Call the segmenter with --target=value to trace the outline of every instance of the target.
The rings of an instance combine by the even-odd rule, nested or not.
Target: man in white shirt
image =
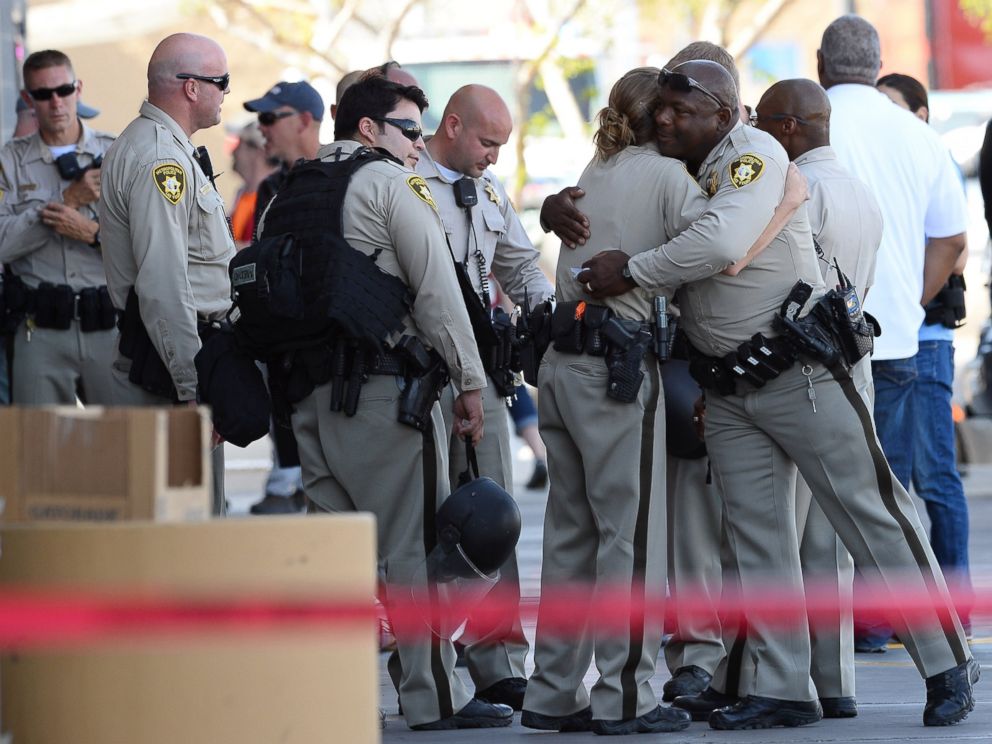
[[[946,282],[959,255],[964,250],[967,219],[965,198],[950,158],[935,132],[912,114],[896,106],[874,87],[881,66],[879,37],[873,25],[856,15],[843,15],[825,29],[817,55],[819,80],[826,90],[832,106],[830,125],[831,140],[839,161],[869,186],[878,200],[883,219],[882,241],[878,252],[875,282],[864,308],[879,319],[883,335],[875,340],[872,368],[876,395],[874,409],[877,433],[893,472],[906,488],[910,481],[912,429],[905,420],[905,411],[917,373],[914,357],[918,349],[918,332],[924,317],[924,307]],[[863,649],[886,642],[887,632],[877,639],[867,639]]]

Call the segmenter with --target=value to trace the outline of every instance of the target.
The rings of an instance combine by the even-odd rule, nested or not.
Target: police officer
[[[554,294],[554,289],[538,266],[539,254],[532,245],[500,181],[489,171],[510,134],[513,122],[507,106],[496,91],[481,85],[466,85],[455,92],[446,105],[437,132],[429,139],[417,165],[417,171],[426,181],[437,204],[455,259],[462,263],[487,313],[490,305],[490,272],[513,302],[522,305],[527,298],[533,306]],[[505,616],[484,626],[470,621],[462,640],[466,643],[465,656],[479,699],[508,704],[516,710],[521,709],[526,685],[524,661],[528,647],[513,598],[520,598],[518,573],[515,555],[501,570],[502,579],[497,590],[506,601]],[[500,391],[490,377],[483,398],[488,433],[476,452],[481,473],[494,479],[503,489],[512,490],[512,454],[506,402],[507,390]],[[458,474],[466,469],[465,446],[451,429],[450,403],[456,391],[450,387],[442,404],[450,437],[450,487],[457,487]]]
[[[0,153],[0,259],[9,266],[5,290],[12,322],[27,318],[14,335],[13,402],[19,404],[75,404],[77,396],[85,403],[107,404],[113,401],[115,383],[110,369],[117,333],[102,263],[98,203],[101,192],[100,160],[112,143],[111,135],[91,129],[80,121],[77,109],[82,83],[75,75],[69,57],[55,49],[33,53],[25,60],[23,101],[34,110],[39,131],[9,142]]]
[[[265,154],[281,161],[281,168],[264,179],[259,186],[254,219],[257,225],[265,208],[284,183],[289,172],[298,161],[314,159],[320,147],[319,132],[325,109],[321,95],[306,81],[291,82],[281,81],[268,90],[262,97],[247,101],[243,105],[246,110],[257,114],[259,128],[265,139]],[[296,445],[290,432],[274,423],[270,431],[273,441],[273,466],[266,481],[264,497],[250,507],[251,514],[281,514],[303,511],[306,506]]]
[[[459,393],[454,403],[455,431],[461,437],[481,438],[483,418],[482,395],[486,382],[434,199],[424,180],[411,170],[422,156],[421,113],[428,102],[419,88],[398,85],[373,74],[350,87],[339,102],[335,122],[335,142],[322,148],[318,156],[329,163],[347,160],[363,148],[383,149],[393,157],[366,164],[352,175],[342,206],[342,236],[353,249],[375,256],[378,269],[402,280],[417,298],[406,320],[404,335],[415,338],[442,358]],[[447,438],[439,404],[435,402],[429,410],[430,423],[421,431],[397,421],[404,382],[393,374],[371,374],[361,388],[353,417],[331,413],[333,383],[316,381],[312,392],[296,404],[291,420],[299,448],[307,497],[326,511],[369,510],[377,515],[380,560],[384,567],[388,594],[396,590],[406,598],[437,538],[432,524],[438,503],[447,495]],[[512,721],[512,709],[471,698],[454,672],[455,654],[451,641],[395,626],[401,673],[398,689],[406,722],[416,730],[507,726]],[[384,454],[375,464],[374,487],[370,487],[369,452]]]
[[[728,525],[745,596],[760,596],[771,576],[783,590],[799,595],[802,585],[794,510],[794,471],[788,460],[797,464],[817,500],[857,562],[882,585],[896,584],[931,595],[935,607],[927,620],[902,616],[900,632],[928,686],[924,725],[945,725],[962,720],[973,707],[971,653],[913,504],[885,464],[866,404],[844,367],[827,367],[805,352],[796,361],[760,386],[741,381],[707,398],[707,448],[724,495]],[[792,291],[801,279],[812,288],[807,298],[814,301],[824,293],[804,211],[799,212],[772,244],[735,278],[717,273],[741,257],[752,238],[762,230],[780,194],[788,161],[785,152],[768,135],[736,123],[737,98],[732,79],[720,65],[699,61],[685,63],[661,75],[661,100],[656,117],[662,153],[683,159],[699,182],[716,186],[707,210],[691,229],[654,250],[632,257],[620,251],[607,251],[589,260],[586,277],[600,297],[620,294],[637,285],[649,288],[677,282],[688,286],[682,319],[701,382],[714,387],[729,370],[719,362],[757,333],[776,339],[773,317],[804,299]],[[805,725],[823,716],[809,677],[809,636],[804,613],[797,612],[792,625],[772,628],[759,607],[748,618],[755,667],[754,692],[732,707],[715,710],[709,718],[712,727],[730,729]]]
[[[113,372],[127,385],[118,403],[157,405],[173,402],[196,405],[197,377],[193,359],[210,324],[224,317],[230,305],[230,283],[226,268],[235,250],[222,199],[207,172],[212,170],[189,138],[197,131],[219,124],[221,105],[230,88],[226,57],[220,46],[206,37],[184,33],[168,36],[155,48],[148,66],[148,97],[137,116],[106,153],[101,223],[107,281],[115,307],[124,311],[121,344]],[[214,449],[214,511],[223,511],[223,449]]]

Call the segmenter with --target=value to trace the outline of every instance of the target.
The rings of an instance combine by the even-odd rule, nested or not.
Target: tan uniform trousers
[[[121,394],[118,381],[112,373],[111,365],[117,354],[116,348],[119,335],[116,329],[111,329],[84,333],[80,329],[78,321],[73,320],[70,328],[65,330],[34,328],[30,334],[30,341],[25,324],[21,324],[14,336],[14,350],[12,374],[12,402],[16,405],[75,405],[77,396],[87,405],[111,405]]]
[[[712,675],[725,654],[719,611],[719,604],[724,583],[722,554],[730,550],[727,541],[720,539],[723,528],[723,502],[715,483],[707,484],[708,458],[685,459],[667,455],[668,552],[668,584],[670,596],[677,599],[680,589],[703,603],[708,598],[711,612],[690,615],[676,610],[674,634],[664,647],[666,663],[671,673],[684,666],[698,666]]]
[[[539,372],[539,414],[541,434],[547,446],[550,486],[543,534],[542,597],[564,587],[587,586],[592,600],[598,590],[625,593],[636,599],[647,591],[663,598],[666,569],[665,538],[665,428],[664,401],[657,365],[651,357],[641,366],[645,376],[636,401],[626,405],[606,397],[607,371],[604,358],[547,351]],[[663,623],[632,618],[629,633],[598,629],[590,608],[576,604],[575,618],[589,618],[582,634],[559,635],[544,626],[539,611],[534,652],[535,671],[529,681],[524,706],[526,710],[552,716],[570,715],[591,705],[593,718],[609,720],[631,719],[653,710],[658,702],[650,685],[660,644]],[[582,681],[594,654],[599,677],[589,694]]]
[[[707,396],[707,447],[725,500],[728,534],[737,561],[743,596],[758,599],[772,586],[800,597],[803,588],[796,523],[795,464],[813,490],[813,495],[876,593],[889,597],[895,608],[900,591],[928,592],[935,605],[929,618],[907,618],[895,610],[891,620],[924,678],[949,669],[971,658],[961,626],[911,498],[891,474],[875,434],[870,412],[854,381],[843,371],[833,374],[820,365],[812,365],[809,379],[816,393],[816,414],[808,396],[809,384],[798,363],[761,389],[732,396]],[[810,679],[810,639],[805,611],[798,609],[786,627],[766,620],[757,604],[748,615],[748,651],[754,670],[753,694],[780,699],[813,700],[817,696]]]
[[[484,625],[476,618],[470,617],[460,641],[465,645],[465,660],[476,689],[483,690],[505,678],[526,678],[524,663],[529,645],[523,632],[519,611],[520,586],[517,560],[515,551],[500,569],[500,579],[494,591],[508,602],[500,616]],[[476,449],[480,475],[490,477],[512,495],[513,485],[511,444],[508,413],[505,399],[498,396],[490,379],[489,386],[482,391],[484,412],[484,437]],[[465,442],[453,434],[453,406],[455,395],[453,386],[449,385],[441,396],[441,409],[445,425],[445,431],[450,433],[449,476],[451,491],[458,487],[458,476],[467,469]]]
[[[446,436],[439,405],[433,406],[433,430],[423,433],[397,422],[401,379],[391,376],[372,375],[362,389],[355,417],[330,412],[330,384],[319,385],[312,394],[297,404],[291,419],[300,454],[305,494],[321,509],[332,512],[370,511],[376,515],[379,558],[389,588],[404,593],[415,580],[436,540],[434,517],[438,505],[448,494]],[[411,726],[447,718],[467,704],[471,697],[454,672],[456,656],[452,643],[429,633],[410,634],[396,627],[397,647],[401,667],[399,692],[406,721]]]

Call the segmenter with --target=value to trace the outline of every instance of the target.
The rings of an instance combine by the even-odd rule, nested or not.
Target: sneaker
[[[298,490],[288,498],[267,493],[264,498],[250,507],[250,513],[257,515],[270,515],[293,514],[304,512],[306,508],[306,498],[302,490]]]
[[[430,723],[411,725],[411,729],[420,731],[427,730],[445,730],[505,727],[511,724],[513,717],[513,710],[507,705],[492,705],[473,698],[461,709],[457,713]]]
[[[546,487],[548,483],[548,472],[546,463],[542,460],[536,460],[533,472],[525,487],[528,489],[542,489]]]
[[[691,719],[690,714],[684,710],[672,707],[663,707],[658,705],[655,709],[637,718],[622,720],[608,720],[596,719],[592,721],[592,731],[599,735],[623,735],[639,733],[673,732],[686,729],[690,725]]]
[[[506,705],[517,711],[522,710],[524,697],[526,692],[527,680],[519,677],[511,677],[499,681],[481,691],[476,692],[476,699],[492,704],[501,704]]]

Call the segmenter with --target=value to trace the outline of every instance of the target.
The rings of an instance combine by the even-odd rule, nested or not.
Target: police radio
[[[467,177],[463,177],[453,184],[453,188],[455,200],[458,207],[466,209],[470,209],[478,204],[478,197],[475,179]]]

